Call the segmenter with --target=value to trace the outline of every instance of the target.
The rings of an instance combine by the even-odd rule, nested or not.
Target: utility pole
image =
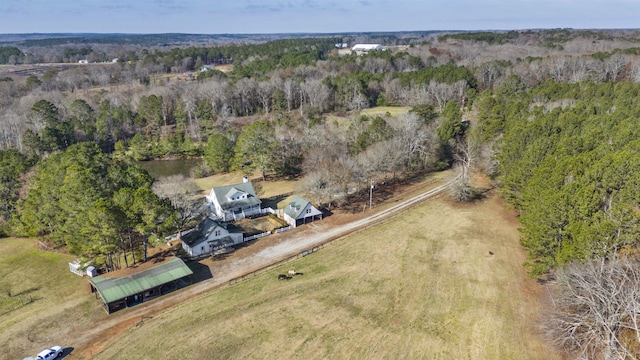
[[[370,209],[372,209],[372,192],[374,187],[372,178],[371,180],[370,191]]]

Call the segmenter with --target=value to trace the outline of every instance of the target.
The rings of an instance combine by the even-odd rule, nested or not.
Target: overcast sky
[[[307,32],[321,33],[363,31],[458,30],[491,30],[545,28],[640,28],[640,0],[224,0],[0,0],[0,33],[96,32],[101,33],[165,33],[169,32],[210,34],[231,33],[264,33]]]

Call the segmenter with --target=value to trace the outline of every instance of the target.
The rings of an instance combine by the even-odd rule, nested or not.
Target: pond
[[[146,169],[152,177],[157,178],[181,174],[189,178],[191,169],[197,165],[203,160],[199,159],[176,159],[174,160],[161,160],[139,161],[137,163]]]

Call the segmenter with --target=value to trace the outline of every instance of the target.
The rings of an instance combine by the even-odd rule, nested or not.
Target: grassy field
[[[359,115],[373,116],[378,115],[385,116],[388,112],[392,117],[396,117],[402,114],[408,113],[411,107],[405,107],[383,106],[378,106],[376,107],[364,109],[360,111]],[[356,116],[352,114],[350,115],[339,116],[334,114],[330,114],[326,116],[327,121],[334,122],[341,124],[347,124]]]
[[[388,106],[378,106],[373,108],[363,109],[359,114],[364,115],[370,116],[375,115],[384,115],[387,113],[394,117],[407,113],[412,108],[410,107]]]
[[[524,254],[518,243],[517,223],[498,197],[493,196],[472,205],[455,205],[442,198],[428,202],[385,223],[340,240],[309,256],[241,283],[211,292],[170,309],[125,332],[99,354],[95,359],[192,358],[247,359],[405,358],[410,359],[557,359],[535,331],[535,320],[541,311],[539,285],[525,276],[522,266]],[[276,280],[277,274],[286,272],[290,267],[304,273],[288,281]]]
[[[72,256],[38,250],[33,239],[0,239],[0,325],[0,347],[3,359],[21,359],[27,356],[32,356],[44,348],[59,343],[64,346],[64,339],[69,344],[69,332],[78,327],[89,327],[92,321],[107,315],[100,307],[100,303],[90,293],[86,279],[69,272],[68,262],[74,260]]]
[[[267,198],[282,194],[293,192],[297,182],[294,180],[261,181],[260,176],[251,176],[250,178],[259,197],[263,198]],[[226,173],[209,176],[204,178],[194,179],[195,182],[202,191],[202,195],[208,195],[212,188],[227,185],[236,184],[242,182],[242,173],[238,171],[236,172]]]

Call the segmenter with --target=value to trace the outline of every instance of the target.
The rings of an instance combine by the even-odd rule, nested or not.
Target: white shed
[[[81,259],[77,259],[69,263],[69,268],[71,272],[80,276],[87,276],[92,277],[97,276],[97,269],[89,264],[92,262],[82,263]]]

